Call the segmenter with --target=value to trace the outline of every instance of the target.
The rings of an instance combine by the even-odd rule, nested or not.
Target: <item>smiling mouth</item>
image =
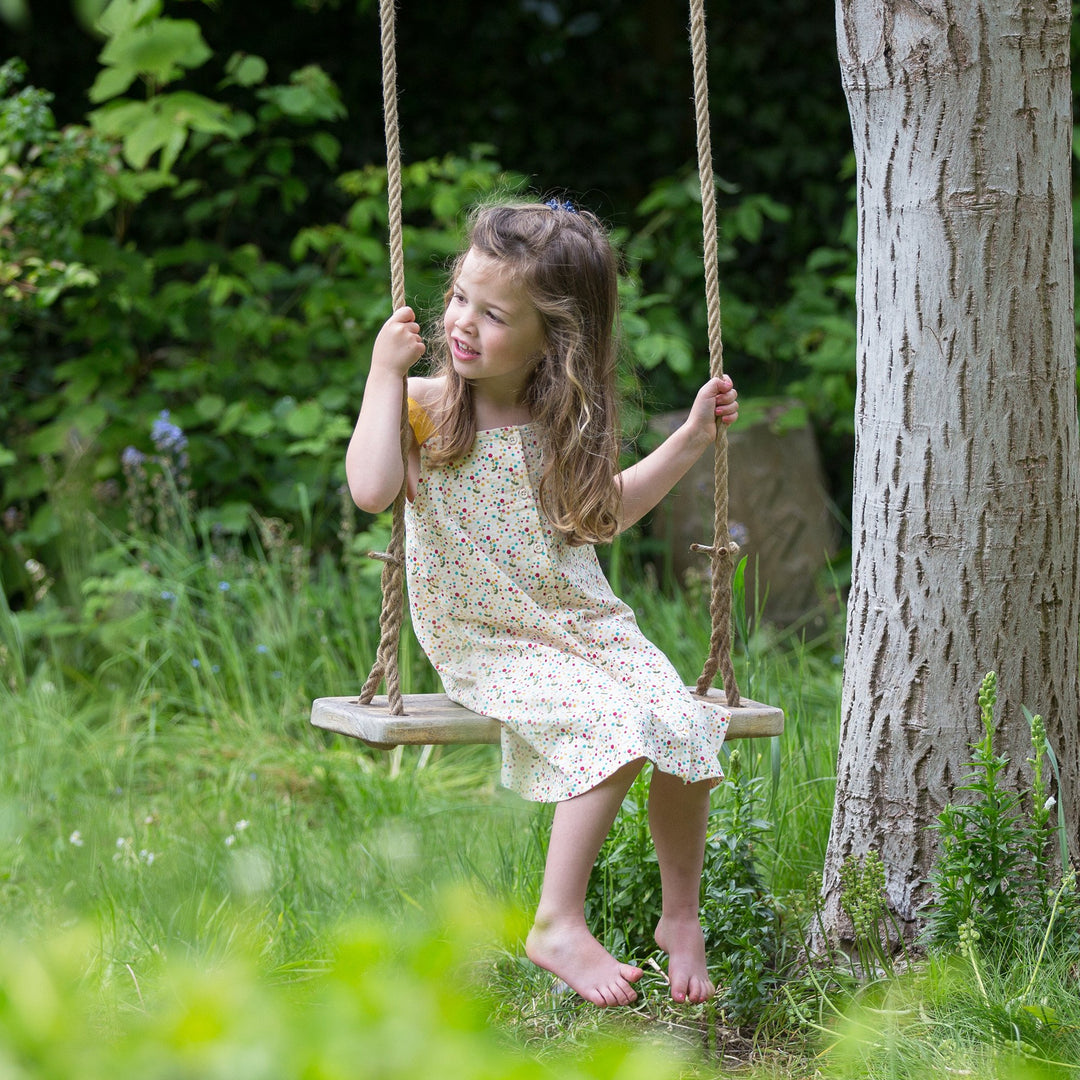
[[[458,359],[467,360],[471,360],[475,359],[480,355],[478,351],[472,349],[456,338],[452,338],[451,341],[453,352]]]

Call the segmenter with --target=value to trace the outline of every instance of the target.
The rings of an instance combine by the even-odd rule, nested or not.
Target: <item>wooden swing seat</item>
[[[500,725],[497,721],[476,713],[450,700],[445,694],[429,693],[402,696],[406,715],[389,714],[386,696],[376,696],[370,704],[364,705],[355,697],[325,697],[314,700],[311,711],[311,723],[316,727],[358,739],[376,749],[391,749],[399,745],[497,744],[500,740]],[[740,706],[733,709],[726,739],[738,739],[778,736],[784,731],[784,712],[777,707],[742,698]],[[724,692],[710,689],[708,698],[725,705]]]

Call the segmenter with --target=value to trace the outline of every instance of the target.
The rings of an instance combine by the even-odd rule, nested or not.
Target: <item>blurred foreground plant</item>
[[[475,897],[445,896],[444,917],[402,925],[364,919],[337,931],[326,966],[299,983],[268,982],[255,958],[237,949],[226,963],[166,962],[152,985],[140,988],[141,1009],[119,1014],[107,1028],[98,1023],[101,987],[87,974],[95,965],[96,930],[84,925],[47,941],[25,942],[8,935],[0,939],[0,1075],[26,1080],[76,1076],[90,1080],[136,1075],[148,1080],[242,1076],[243,1080],[294,1080],[298,1077],[349,1077],[358,1080],[452,1080],[560,1078],[567,1080],[663,1080],[683,1075],[674,1054],[644,1043],[609,1041],[540,1059],[513,1046],[489,1022],[489,1008],[474,982],[476,957],[514,919],[502,911],[478,910]]]

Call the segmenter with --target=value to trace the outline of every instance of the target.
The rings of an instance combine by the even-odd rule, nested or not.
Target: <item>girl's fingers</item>
[[[728,379],[725,389],[715,398],[715,413],[719,421],[727,425],[734,423],[738,416],[739,407],[737,399],[737,393]]]

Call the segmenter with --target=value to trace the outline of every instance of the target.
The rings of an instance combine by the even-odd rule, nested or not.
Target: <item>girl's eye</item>
[[[503,320],[497,315],[494,312],[488,311],[486,316],[494,322],[501,324]]]

